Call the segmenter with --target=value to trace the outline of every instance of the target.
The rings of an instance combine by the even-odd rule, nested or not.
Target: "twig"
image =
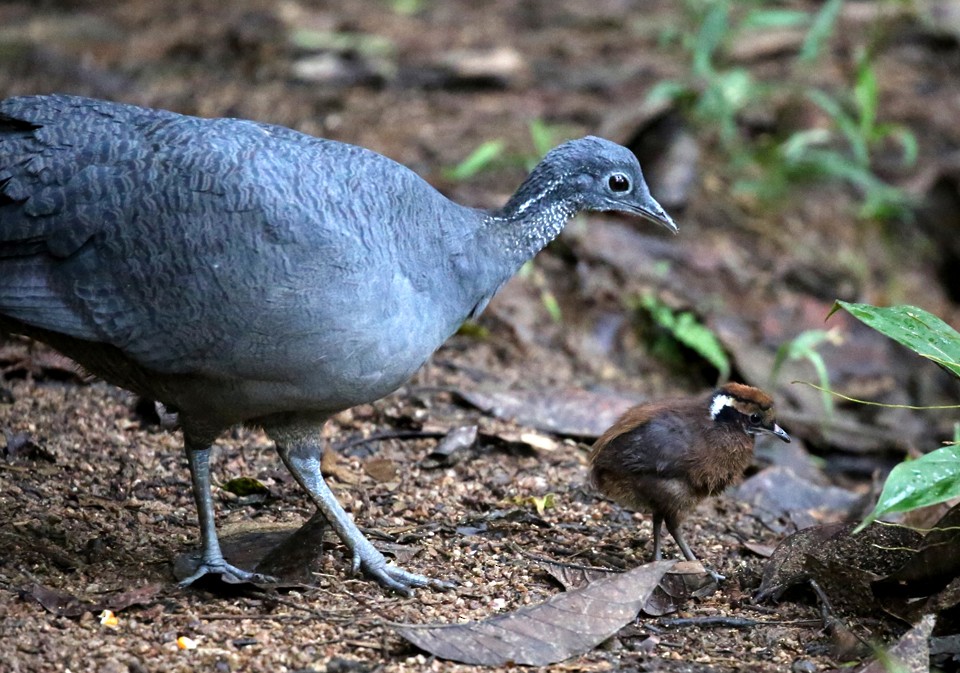
[[[576,564],[554,560],[540,555],[531,553],[524,550],[514,543],[510,542],[505,546],[509,549],[535,562],[543,564],[548,564],[573,570],[594,571],[617,573],[623,572],[621,570]]]
[[[689,627],[706,628],[754,628],[759,626],[782,625],[815,625],[820,623],[816,620],[757,620],[748,618],[736,617],[711,616],[707,617],[675,618],[661,618],[656,621],[657,625],[667,628],[685,628]]]
[[[817,582],[812,578],[807,581],[819,600],[822,622],[825,629],[835,622],[840,622],[834,615],[834,611],[831,603],[826,594]]]
[[[221,613],[214,613],[205,615],[198,615],[196,619],[207,621],[235,621],[250,620],[255,621],[278,620],[284,621],[289,620],[306,621],[311,618],[304,615],[280,614],[257,614],[237,615]]]
[[[367,443],[389,439],[420,439],[429,438],[431,439],[442,438],[446,433],[435,431],[403,430],[392,430],[375,433],[365,437],[356,437],[346,441],[336,446],[335,449],[341,453],[345,451]]]

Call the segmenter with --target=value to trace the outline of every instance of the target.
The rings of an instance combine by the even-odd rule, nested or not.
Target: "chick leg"
[[[663,517],[660,513],[654,513],[652,523],[653,527],[654,551],[653,560],[658,561],[662,560],[662,552],[661,541]]]
[[[667,529],[680,548],[683,555],[688,561],[696,562],[698,560],[684,539],[678,521],[669,516],[666,520]]]
[[[387,588],[409,596],[415,587],[430,586],[441,588],[449,587],[447,583],[409,572],[387,562],[383,554],[374,547],[358,528],[350,516],[341,506],[321,474],[321,450],[318,444],[320,440],[306,439],[290,445],[278,442],[277,450],[282,460],[296,480],[309,494],[320,511],[352,553],[354,572],[361,570]]]
[[[676,519],[668,517],[666,520],[667,528],[670,533],[680,548],[685,558],[689,561],[698,562],[698,560],[686,542],[682,534],[679,523]],[[718,582],[726,579],[724,576],[712,570],[706,571]]]
[[[180,586],[188,586],[206,574],[218,574],[228,581],[241,581],[256,582],[273,581],[273,578],[253,572],[243,570],[227,563],[223,556],[216,531],[214,505],[211,493],[211,485],[209,465],[210,446],[206,444],[196,444],[187,439],[185,443],[194,496],[197,508],[201,539],[201,555],[195,572],[181,581]]]

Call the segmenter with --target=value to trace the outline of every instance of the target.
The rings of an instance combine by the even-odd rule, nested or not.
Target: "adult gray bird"
[[[498,289],[580,210],[619,211],[650,219],[676,232],[676,225],[651,196],[633,153],[596,136],[570,141],[549,152],[502,209],[486,211],[452,203],[412,171],[372,151],[262,123],[235,119],[204,119],[123,104],[60,95],[10,98],[0,103],[0,329],[46,342],[101,378],[178,410],[198,512],[203,552],[186,585],[209,573],[247,581],[263,577],[225,562],[217,537],[208,463],[211,444],[229,427],[243,423],[262,427],[275,442],[281,459],[352,553],[353,566],[399,593],[436,582],[388,563],[340,505],[321,475],[321,428],[330,415],[395,391],[469,317],[478,316]]]

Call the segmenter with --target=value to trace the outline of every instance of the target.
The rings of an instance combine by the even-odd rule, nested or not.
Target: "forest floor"
[[[687,538],[707,566],[727,576],[715,590],[680,600],[664,615],[641,614],[599,646],[553,666],[556,670],[823,671],[870,659],[872,645],[893,643],[911,623],[840,600],[828,611],[808,587],[754,604],[772,550],[788,535],[807,526],[855,520],[870,509],[883,473],[904,457],[936,448],[953,430],[950,416],[842,404],[828,417],[818,392],[794,380],[817,381],[809,361],[789,360],[771,381],[776,349],[809,330],[834,330],[820,350],[834,387],[854,396],[910,405],[956,403],[957,385],[932,365],[904,353],[842,312],[824,322],[835,300],[918,304],[954,325],[960,324],[960,190],[960,46],[948,20],[935,28],[914,16],[879,16],[876,3],[846,2],[828,52],[808,78],[838,91],[848,89],[855,56],[884,27],[875,55],[881,115],[914,131],[920,158],[909,170],[896,166],[889,146],[878,159],[885,177],[922,202],[911,221],[879,223],[857,219],[857,193],[835,182],[801,186],[772,208],[735,193],[729,165],[701,130],[669,137],[695,139],[694,161],[656,144],[677,117],[644,106],[645,94],[660,80],[684,78],[689,63],[678,43],[664,38],[691,29],[678,3],[619,0],[511,2],[274,2],[12,1],[0,4],[0,96],[50,92],[75,93],[207,116],[242,116],[368,147],[406,164],[458,202],[486,208],[501,205],[524,175],[524,160],[536,154],[529,124],[538,119],[570,137],[594,132],[632,146],[681,231],[675,237],[646,223],[596,215],[579,218],[493,301],[476,326],[452,338],[402,391],[340,414],[325,427],[331,446],[374,437],[329,453],[323,468],[339,500],[378,546],[404,568],[457,583],[450,591],[422,589],[408,599],[351,574],[343,546],[330,534],[311,563],[309,581],[263,590],[251,587],[179,588],[173,561],[197,543],[196,515],[179,433],[167,430],[132,395],[88,378],[51,350],[13,337],[0,345],[0,671],[337,671],[474,670],[429,655],[400,636],[396,624],[460,623],[508,614],[561,593],[545,562],[624,570],[644,564],[653,552],[649,517],[624,511],[590,491],[586,463],[592,438],[630,402],[705,389],[717,383],[717,371],[692,350],[677,347],[641,307],[645,298],[678,314],[688,310],[714,332],[732,363],[732,377],[772,391],[793,445],[760,444],[745,486],[703,504],[685,525]],[[237,552],[297,529],[312,509],[259,430],[239,428],[219,441],[214,457],[218,527]],[[739,40],[731,56],[758,79],[788,78],[798,42],[771,30]],[[507,148],[496,169],[456,181],[447,173],[483,143],[496,138]],[[798,117],[815,126],[818,111],[782,101],[739,120],[752,131]],[[453,457],[435,455],[439,436],[476,425],[479,438]],[[253,477],[262,488],[238,495],[228,482]],[[117,625],[102,624],[102,609],[114,610]],[[809,12],[821,3],[791,4]]]

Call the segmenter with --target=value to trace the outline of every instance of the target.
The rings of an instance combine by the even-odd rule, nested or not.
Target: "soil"
[[[476,326],[452,338],[401,392],[337,415],[325,428],[332,446],[392,429],[415,434],[360,443],[331,454],[324,467],[337,496],[375,543],[407,569],[458,583],[451,591],[419,590],[413,598],[397,596],[352,573],[342,545],[329,534],[308,583],[271,591],[224,587],[179,588],[172,561],[196,544],[196,515],[179,433],[162,428],[148,403],[84,375],[44,346],[13,338],[0,342],[0,426],[7,440],[0,476],[0,671],[383,671],[473,669],[433,658],[398,636],[393,624],[474,621],[540,602],[560,591],[537,559],[622,569],[645,563],[653,552],[649,519],[597,497],[586,484],[589,441],[484,412],[464,402],[462,391],[520,389],[558,396],[570,386],[640,399],[700,390],[716,382],[716,371],[689,350],[658,358],[657,329],[634,307],[645,294],[676,310],[693,312],[717,334],[733,360],[733,377],[769,388],[783,408],[781,419],[821,481],[868,500],[879,475],[910,451],[929,450],[950,435],[951,417],[841,405],[835,425],[825,423],[819,394],[789,381],[816,378],[808,363],[792,361],[771,386],[770,372],[777,347],[805,330],[836,326],[845,343],[823,351],[835,383],[854,396],[917,404],[955,402],[957,386],[931,365],[911,358],[841,314],[823,322],[835,298],[882,304],[914,303],[958,325],[957,236],[960,50],[947,22],[934,28],[912,17],[877,18],[875,3],[848,3],[827,57],[806,77],[839,89],[847,83],[858,50],[875,40],[882,118],[908,126],[917,135],[920,161],[900,169],[884,150],[878,161],[884,177],[911,190],[923,204],[913,222],[883,225],[856,219],[856,193],[831,183],[802,187],[776,208],[746,202],[731,190],[730,167],[703,137],[692,183],[670,210],[682,228],[676,238],[650,225],[596,215],[579,219],[496,298]],[[643,99],[654,83],[686,73],[685,53],[663,36],[686,24],[678,3],[621,0],[509,2],[339,0],[288,2],[13,0],[0,5],[0,96],[61,91],[203,115],[251,118],[369,147],[408,165],[457,201],[487,208],[502,203],[524,175],[523,161],[507,161],[460,182],[445,174],[485,141],[502,138],[512,157],[533,154],[529,123],[541,119],[573,136],[598,132],[635,145],[645,166],[658,163],[648,136],[662,119],[644,111]],[[691,617],[684,627],[643,615],[596,649],[554,666],[557,670],[824,671],[869,656],[870,649],[843,647],[812,594],[798,592],[759,606],[753,604],[768,552],[797,526],[759,516],[752,503],[732,492],[704,503],[685,526],[687,539],[709,567],[728,577],[714,594],[686,601],[670,618]],[[294,530],[313,512],[260,431],[238,428],[219,442],[213,460],[221,534]],[[753,74],[770,78],[789,75],[790,58],[763,45],[743,44],[738,53]],[[478,425],[481,439],[457,461],[432,460],[439,432]],[[849,620],[858,638],[887,643],[907,626],[879,615]],[[256,479],[264,489],[238,496],[226,483],[241,476]],[[751,474],[786,459],[764,443]],[[662,169],[651,171],[652,190],[667,189]],[[112,605],[118,624],[102,624],[101,610]],[[740,628],[708,617],[750,618]],[[863,513],[849,509],[826,517],[837,520]],[[559,320],[548,309],[551,295],[560,306]],[[44,603],[37,586],[58,592]]]

